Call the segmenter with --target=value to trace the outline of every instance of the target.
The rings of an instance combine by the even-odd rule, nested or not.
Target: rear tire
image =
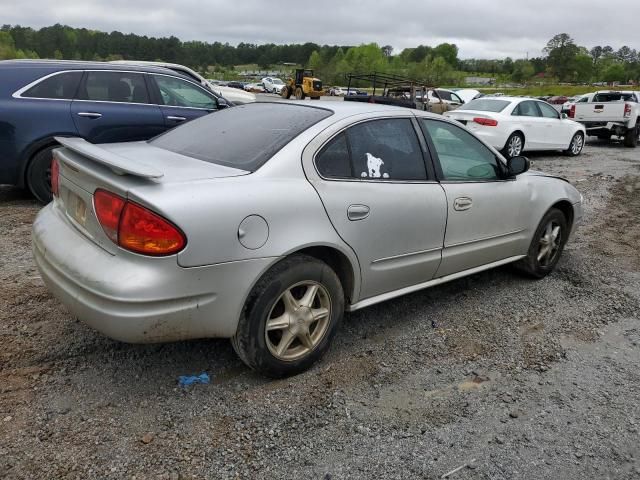
[[[564,151],[565,155],[570,156],[577,156],[581,153],[584,146],[584,136],[581,132],[577,132],[572,138],[568,149]]]
[[[281,93],[281,97],[285,99],[289,99],[291,96],[291,91],[289,87],[285,86],[282,90]]]
[[[535,232],[526,257],[514,264],[516,268],[527,275],[537,279],[541,279],[553,271],[561,255],[569,235],[569,230],[565,216],[559,209],[552,208],[544,215]]]
[[[27,168],[26,177],[26,185],[35,198],[43,204],[47,204],[52,200],[51,183],[51,173],[52,151],[59,146],[53,145],[43,149],[33,156]]]
[[[502,151],[502,152],[506,159],[509,159],[521,155],[524,148],[525,140],[522,134],[518,132],[513,132],[509,137]]]
[[[640,132],[640,130],[637,125],[631,129],[628,129],[625,135],[624,140],[624,146],[626,147],[633,148],[637,147],[638,143],[638,139]]]
[[[344,293],[338,276],[328,265],[312,257],[304,255],[293,255],[274,265],[258,282],[248,297],[241,315],[236,333],[231,340],[234,349],[245,364],[264,375],[279,378],[297,374],[307,369],[320,359],[329,347],[341,321],[344,311]]]

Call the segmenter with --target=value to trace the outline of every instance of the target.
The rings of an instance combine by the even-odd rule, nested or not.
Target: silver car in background
[[[325,353],[344,313],[510,262],[539,279],[553,270],[568,239],[582,218],[581,195],[565,180],[529,171],[526,157],[505,158],[458,123],[432,114],[401,108],[351,102],[278,102],[244,105],[195,120],[147,142],[94,145],[77,138],[61,138],[52,168],[53,201],[39,213],[33,227],[34,258],[49,289],[80,319],[110,337],[128,342],[159,342],[201,337],[229,337],[243,362],[266,375],[278,377],[302,372]],[[259,125],[247,136],[245,124]]]

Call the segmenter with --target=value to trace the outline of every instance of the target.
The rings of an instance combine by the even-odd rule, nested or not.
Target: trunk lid
[[[57,138],[64,147],[53,151],[59,165],[59,195],[54,200],[56,210],[77,228],[81,233],[104,249],[115,255],[120,250],[105,234],[96,216],[93,205],[93,194],[98,189],[103,189],[126,198],[131,198],[130,192],[139,187],[158,189],[158,193],[162,194],[168,184],[181,183],[245,175],[249,172],[202,161],[150,145],[145,142],[138,142],[115,144],[93,145],[80,138]],[[164,216],[160,205],[144,205],[160,215]]]

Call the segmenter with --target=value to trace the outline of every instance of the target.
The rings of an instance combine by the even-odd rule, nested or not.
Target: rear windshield
[[[277,152],[298,135],[311,126],[332,115],[332,111],[321,108],[279,103],[255,103],[230,108],[210,114],[169,131],[149,141],[150,145],[204,161],[252,172],[258,169]]]
[[[472,100],[471,101],[461,106],[456,110],[472,110],[477,111],[496,112],[500,112],[506,108],[511,102],[503,100],[482,98],[478,99]]]
[[[628,101],[636,101],[634,94],[630,93],[612,92],[610,93],[600,93],[596,94],[594,98],[594,102],[603,102]]]

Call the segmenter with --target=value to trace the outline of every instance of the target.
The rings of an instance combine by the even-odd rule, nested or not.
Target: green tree
[[[433,58],[441,57],[444,60],[452,67],[457,67],[458,61],[458,47],[454,44],[447,43],[443,43],[433,48],[432,54]]]
[[[547,63],[553,74],[557,76],[560,81],[564,81],[568,80],[571,74],[571,66],[579,50],[573,39],[567,33],[562,33],[556,35],[549,41],[543,51],[548,55],[547,59]]]
[[[535,73],[534,67],[530,61],[520,59],[515,61],[513,67],[513,72],[511,77],[514,82],[520,83],[524,83],[530,79]]]
[[[625,77],[626,73],[624,66],[620,64],[613,64],[607,68],[603,73],[603,80],[609,83],[618,82],[623,82],[627,80]]]
[[[583,53],[582,53],[575,56],[571,65],[573,71],[572,80],[581,83],[586,83],[590,81],[593,75],[594,69],[593,61],[591,56]]]
[[[10,33],[4,30],[0,32],[0,60],[9,59],[15,58],[16,54],[14,41]]]

